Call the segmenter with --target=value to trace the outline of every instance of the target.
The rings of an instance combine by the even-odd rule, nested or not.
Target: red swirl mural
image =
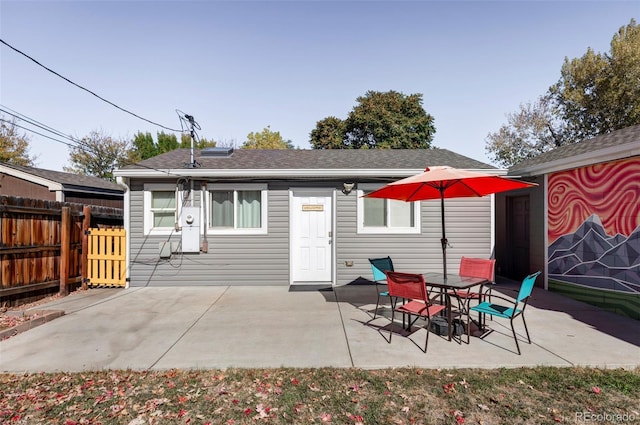
[[[590,216],[594,214],[599,216],[605,229],[609,235],[621,234],[628,237],[640,223],[640,159],[636,158],[594,165],[563,172],[550,174],[548,178],[548,244],[553,243],[558,237],[574,231]]]

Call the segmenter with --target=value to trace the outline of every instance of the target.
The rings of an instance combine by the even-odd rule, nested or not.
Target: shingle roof
[[[100,178],[57,171],[38,168],[5,163],[0,163],[3,166],[54,182],[61,184],[66,187],[70,187],[81,188],[79,187],[98,189],[111,191],[124,192],[124,188],[117,184]]]
[[[444,165],[467,169],[496,169],[493,166],[453,152],[445,149],[417,149],[325,150],[303,150],[297,149],[267,150],[237,149],[228,157],[203,157],[200,150],[195,150],[194,157],[200,169],[265,170],[318,169],[422,169],[427,166]],[[177,149],[123,168],[120,173],[126,174],[126,170],[151,169],[185,169],[190,161],[190,149]]]
[[[546,164],[559,163],[559,168],[562,168],[562,163],[568,164],[565,160],[572,159],[591,154],[597,155],[597,152],[609,148],[614,148],[626,145],[636,145],[640,148],[640,125],[635,125],[573,144],[566,145],[521,162],[509,168],[509,174],[513,175],[517,174],[526,175],[528,170],[540,168]],[[566,165],[565,169],[572,167]],[[606,157],[602,160],[608,160]]]

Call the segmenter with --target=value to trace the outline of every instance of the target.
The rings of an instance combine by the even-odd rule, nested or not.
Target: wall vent
[[[202,149],[200,153],[201,157],[230,157],[234,151],[234,147],[214,147],[210,148],[206,148]]]

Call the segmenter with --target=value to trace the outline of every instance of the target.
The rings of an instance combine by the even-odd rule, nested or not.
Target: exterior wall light
[[[347,195],[352,192],[353,188],[354,190],[355,183],[343,183],[343,187],[342,192],[346,195]]]

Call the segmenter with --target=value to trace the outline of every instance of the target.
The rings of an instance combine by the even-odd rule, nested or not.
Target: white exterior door
[[[295,189],[292,193],[290,208],[290,235],[292,283],[301,284],[308,284],[332,282],[333,231],[332,226],[332,204],[333,194],[332,190],[318,189]]]

